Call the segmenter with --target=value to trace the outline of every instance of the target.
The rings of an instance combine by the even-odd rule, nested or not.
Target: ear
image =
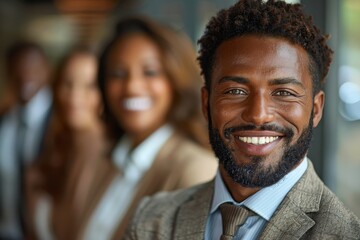
[[[324,104],[325,100],[325,94],[323,91],[319,91],[315,96],[314,98],[313,111],[313,127],[317,127],[322,117]]]
[[[201,94],[202,106],[202,110],[203,116],[204,116],[207,121],[209,117],[208,115],[208,111],[209,97],[209,93],[205,86],[204,85],[201,89]]]

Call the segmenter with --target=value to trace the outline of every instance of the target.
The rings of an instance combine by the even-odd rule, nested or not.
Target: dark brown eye
[[[274,92],[276,93],[273,95],[278,96],[291,96],[295,95],[290,92],[285,90],[281,90],[281,91]]]
[[[145,76],[150,77],[154,77],[159,75],[159,72],[155,70],[145,70],[144,73]]]
[[[127,76],[127,72],[122,70],[112,70],[114,71],[109,71],[107,74],[108,79],[113,79],[111,80],[118,79],[122,79],[126,77]]]
[[[246,93],[246,92],[240,89],[232,89],[226,92],[227,94],[238,95],[245,95]]]

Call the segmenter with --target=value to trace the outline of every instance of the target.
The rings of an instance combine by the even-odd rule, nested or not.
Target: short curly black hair
[[[284,38],[293,43],[301,45],[307,52],[310,60],[309,69],[312,75],[313,81],[313,93],[319,92],[322,88],[332,60],[332,56],[333,52],[327,44],[328,36],[323,35],[317,27],[312,23],[312,17],[305,15],[300,4],[289,4],[283,1],[270,0],[265,2],[262,0],[241,0],[230,8],[222,10],[214,17],[208,23],[204,34],[198,42],[200,46],[198,59],[205,81],[205,87],[210,91],[211,76],[214,59],[217,49],[221,43],[234,37],[238,37],[249,34],[254,34],[265,35]]]

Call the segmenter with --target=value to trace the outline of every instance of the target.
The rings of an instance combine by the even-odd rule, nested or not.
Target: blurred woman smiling
[[[153,194],[159,191],[169,191],[185,187],[206,181],[214,177],[217,163],[213,155],[200,145],[207,145],[207,135],[205,125],[200,116],[200,89],[201,83],[194,50],[191,43],[184,35],[169,28],[144,18],[131,18],[119,22],[116,28],[114,36],[106,46],[100,60],[98,80],[104,103],[105,120],[112,136],[113,144],[110,156],[120,174],[114,177],[93,211],[84,233],[84,239],[105,239],[121,237],[132,213],[138,202],[142,197]]]
[[[97,65],[97,58],[93,52],[85,48],[80,48],[71,52],[64,58],[59,67],[53,83],[54,101],[54,113],[51,120],[51,125],[46,137],[41,155],[27,171],[27,184],[28,220],[29,238],[40,239],[76,239],[81,224],[84,218],[85,208],[88,202],[94,195],[97,190],[96,185],[100,181],[98,169],[104,169],[105,159],[105,143],[103,125],[99,114],[102,108],[100,95],[96,83]]]

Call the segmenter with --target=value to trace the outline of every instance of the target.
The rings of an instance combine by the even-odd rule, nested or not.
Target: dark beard
[[[277,182],[293,169],[305,156],[311,143],[313,126],[313,114],[312,114],[309,121],[308,127],[304,129],[299,138],[293,145],[289,145],[293,137],[294,133],[291,129],[281,129],[272,125],[264,125],[259,129],[277,131],[283,133],[286,144],[283,155],[277,165],[265,168],[261,165],[265,157],[253,156],[248,156],[252,159],[252,164],[242,165],[237,164],[230,149],[225,144],[221,138],[218,130],[212,128],[211,120],[209,123],[209,135],[212,148],[220,162],[228,174],[235,182],[247,187],[266,187],[274,184]],[[235,130],[246,129],[253,129],[257,127],[253,126],[243,126],[241,127],[232,128],[224,130],[224,137],[229,138],[231,132]]]

